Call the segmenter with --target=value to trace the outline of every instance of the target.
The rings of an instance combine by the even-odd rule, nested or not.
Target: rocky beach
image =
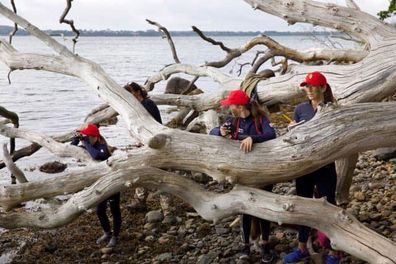
[[[215,224],[204,220],[188,205],[179,199],[175,199],[177,223],[173,224],[165,224],[161,222],[163,218],[159,202],[159,198],[151,194],[148,199],[148,212],[140,213],[131,213],[126,209],[126,205],[134,194],[131,189],[122,194],[121,202],[123,221],[119,244],[116,248],[110,249],[95,243],[96,239],[102,232],[94,210],[90,210],[75,221],[66,226],[52,230],[33,230],[29,229],[3,230],[0,237],[0,245],[1,263],[159,263],[260,263],[259,252],[256,244],[252,244],[252,255],[249,261],[239,259],[241,249],[239,224],[230,227],[236,216],[229,217]],[[363,223],[372,229],[390,239],[396,242],[396,158],[386,161],[376,160],[371,152],[361,153],[356,169],[350,193],[350,204],[345,208]],[[295,246],[296,233],[292,226],[279,226],[273,223],[270,244],[279,262],[282,256]],[[186,177],[190,177],[201,183],[209,190],[220,192],[227,192],[232,186],[219,184],[203,174],[179,172]],[[295,191],[293,182],[276,184],[274,192],[292,196]],[[320,256],[325,251],[313,245],[317,253],[313,254],[308,263],[320,263]],[[364,263],[364,262],[345,254],[341,263]]]

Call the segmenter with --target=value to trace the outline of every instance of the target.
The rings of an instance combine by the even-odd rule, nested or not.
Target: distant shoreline
[[[305,36],[314,34],[317,35],[322,35],[326,36],[331,35],[340,35],[341,33],[337,32],[317,31],[319,32],[311,31],[297,31],[295,32],[289,31],[284,32],[278,31],[210,31],[204,31],[204,35],[213,37],[230,36],[256,36],[261,34],[269,36]],[[138,31],[116,30],[80,30],[80,37],[101,37],[99,36],[107,37],[157,37],[161,36],[159,32],[155,30]],[[66,30],[45,30],[43,31],[52,36],[56,36],[73,37],[74,33],[70,31]],[[195,32],[191,31],[171,31],[170,34],[174,37],[182,36],[183,37],[194,37],[198,36]],[[12,33],[13,27],[9,26],[0,26],[0,36],[8,36],[11,31]],[[23,29],[19,29],[16,34],[18,36],[29,36],[30,34]]]

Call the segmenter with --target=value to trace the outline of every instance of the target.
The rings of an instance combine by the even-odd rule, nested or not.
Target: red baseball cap
[[[226,99],[220,101],[221,106],[234,105],[245,105],[249,103],[250,99],[248,95],[244,91],[240,90],[232,90]]]
[[[100,137],[100,133],[98,127],[96,125],[92,124],[88,124],[86,127],[80,130],[76,130],[79,132],[87,136]]]
[[[327,85],[327,81],[324,75],[321,73],[317,71],[314,72],[310,73],[307,74],[307,75],[304,82],[301,83],[300,86],[308,86],[306,85],[315,86],[325,86]]]

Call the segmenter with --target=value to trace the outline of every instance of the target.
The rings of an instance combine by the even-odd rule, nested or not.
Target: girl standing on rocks
[[[107,247],[114,247],[117,243],[122,221],[121,219],[120,200],[120,193],[117,193],[103,201],[98,204],[96,210],[97,215],[99,219],[101,225],[104,231],[104,233],[101,237],[97,239],[96,243],[108,242]],[[85,128],[76,131],[77,135],[73,139],[71,144],[77,146],[81,141],[82,147],[87,150],[93,159],[102,161],[107,159],[111,154],[111,150],[106,141],[100,134],[99,130],[97,126],[93,124],[88,124]],[[107,207],[107,203],[109,203],[113,219],[113,232],[111,232],[110,224],[106,212]]]
[[[275,138],[276,134],[274,129],[270,124],[266,112],[262,109],[256,101],[251,101],[248,95],[243,90],[234,90],[229,93],[228,98],[221,101],[221,106],[229,106],[231,111],[232,117],[227,119],[225,123],[221,126],[211,130],[210,134],[241,141],[240,148],[243,152],[247,153],[251,151],[254,143],[258,143]],[[268,242],[270,231],[270,221],[259,219],[260,226],[263,244],[261,250],[261,261],[264,263],[269,263],[273,261],[274,256],[270,250]],[[244,214],[241,217],[241,228],[244,245],[242,252],[241,258],[249,258],[250,252],[250,244],[249,244],[251,224],[253,216]],[[272,185],[268,185],[263,189],[267,191],[272,191]]]
[[[124,90],[125,89],[133,95],[143,106],[158,123],[162,124],[161,114],[156,104],[149,98],[146,90],[137,83],[131,82],[124,86]],[[162,223],[167,224],[173,224],[177,222],[175,215],[174,209],[173,199],[171,195],[167,193],[160,193],[160,202],[162,210],[164,217]],[[141,212],[147,211],[147,207],[146,202],[148,196],[148,192],[146,188],[142,187],[136,187],[134,198],[132,202],[126,206],[128,210],[132,213]]]
[[[294,121],[290,123],[290,127],[301,122],[306,122],[313,118],[316,113],[318,106],[323,104],[335,102],[331,88],[324,75],[319,72],[312,72],[307,75],[304,81],[300,85],[306,93],[308,101],[300,104],[295,108],[294,115]],[[296,187],[297,195],[303,197],[312,198],[316,186],[317,198],[326,197],[327,201],[332,204],[336,204],[335,197],[337,178],[335,167],[335,163],[333,162],[311,173],[296,179]],[[283,258],[284,263],[292,263],[299,262],[309,256],[309,253],[307,249],[307,243],[310,232],[310,228],[306,226],[299,226],[298,239],[299,243],[297,248]],[[325,264],[339,264],[339,258],[334,250],[330,250],[329,254],[325,256]],[[320,241],[322,245],[326,244],[329,245],[328,239],[322,237],[322,241]]]

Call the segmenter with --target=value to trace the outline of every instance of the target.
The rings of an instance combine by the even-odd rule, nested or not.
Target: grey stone
[[[148,212],[145,216],[145,221],[149,223],[154,223],[161,222],[163,219],[163,215],[161,210],[155,210]]]
[[[146,237],[145,240],[146,242],[150,242],[154,241],[154,236],[150,235]]]
[[[157,260],[161,262],[169,261],[171,260],[173,256],[172,257],[172,253],[168,252],[169,253],[163,253],[157,256]]]
[[[216,229],[216,233],[219,235],[223,235],[229,233],[230,229],[229,228],[219,227],[214,228]]]
[[[206,255],[202,255],[198,257],[197,264],[207,264],[211,263],[212,259],[210,256]]]
[[[101,248],[100,251],[102,254],[107,254],[107,255],[112,253],[113,252],[113,248],[109,247],[104,247],[106,248]]]

